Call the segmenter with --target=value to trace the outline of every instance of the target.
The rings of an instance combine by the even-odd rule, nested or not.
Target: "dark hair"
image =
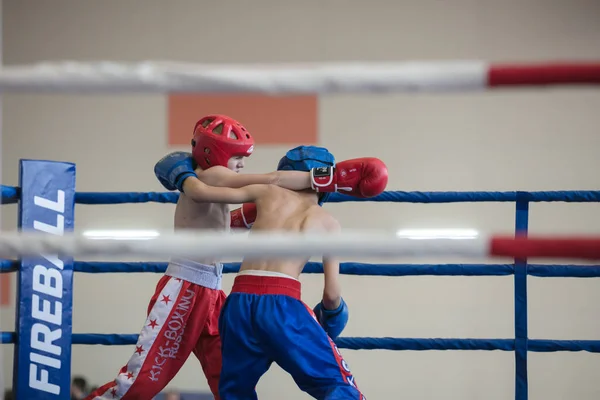
[[[77,387],[81,390],[85,391],[87,387],[87,381],[84,377],[80,376],[75,376],[72,381],[72,384]]]

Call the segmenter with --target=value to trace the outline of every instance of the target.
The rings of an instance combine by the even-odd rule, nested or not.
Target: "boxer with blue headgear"
[[[312,310],[302,302],[299,277],[309,257],[273,258],[258,259],[254,257],[243,261],[219,320],[223,360],[219,390],[222,399],[257,399],[256,384],[274,361],[292,376],[300,389],[317,399],[364,399],[348,366],[334,342],[347,324],[349,314],[348,307],[341,295],[338,260],[323,257],[324,287],[322,301]],[[378,159],[355,159],[336,164],[334,156],[325,148],[313,146],[300,146],[288,151],[278,164],[277,171],[310,171],[312,190],[293,191],[274,186],[255,187],[256,218],[252,226],[252,231],[330,233],[340,231],[339,222],[320,206],[333,191],[340,191],[360,197],[380,194],[387,184],[387,167]]]
[[[326,148],[313,146],[300,146],[288,151],[284,157],[280,160],[278,165],[277,170],[290,170],[311,172],[311,177],[313,176],[312,171],[316,170],[327,171],[335,166],[335,158]],[[329,192],[319,192],[319,206],[326,202],[331,193]]]

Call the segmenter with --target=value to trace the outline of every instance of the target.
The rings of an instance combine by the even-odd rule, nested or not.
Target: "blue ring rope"
[[[379,350],[377,349],[400,351],[454,350],[482,350],[489,351],[493,350],[508,351],[515,351],[514,339],[465,339],[443,338],[392,338],[386,337],[382,338],[366,337],[342,337],[335,340],[337,347],[356,350]],[[565,351],[574,352],[584,351],[594,353],[600,353],[600,340],[545,340],[529,339],[528,350],[536,352],[561,352]],[[137,343],[138,334],[93,334],[83,333],[72,335],[72,343],[80,345],[133,345]],[[5,344],[15,343],[16,332],[1,332],[1,341]]]
[[[420,203],[446,203],[469,202],[516,202],[518,192],[419,192],[387,191],[378,196],[366,199],[362,199],[336,193],[331,194],[327,202],[331,203],[350,202],[397,202]],[[159,193],[155,192],[143,193],[112,193],[78,192],[75,198],[77,204],[113,204],[154,202],[161,203],[177,203],[178,193]],[[600,202],[600,191],[546,191],[544,192],[520,192],[531,202]]]
[[[346,262],[340,264],[340,273],[347,275],[372,276],[388,276],[392,277],[409,276],[508,276],[514,274],[514,266],[509,264],[376,264]],[[74,271],[84,273],[165,273],[167,266],[166,262],[76,262],[74,264]],[[600,265],[553,265],[531,264],[528,267],[528,275],[538,277],[561,277],[584,278],[600,278]],[[6,260],[0,260],[0,273],[17,272],[19,265],[17,261]],[[322,263],[308,262],[302,273],[315,274],[323,272]],[[239,272],[240,263],[225,263],[223,272],[227,274]]]
[[[1,195],[1,199],[0,203],[3,204],[12,204],[17,203],[20,197],[20,192],[19,188],[15,187],[2,185]]]
[[[519,192],[515,191],[497,192],[470,191],[466,192],[423,192],[387,191],[376,197],[365,199],[361,199],[337,193],[333,193],[327,201],[333,203],[348,202],[397,202],[420,203],[447,203],[470,202],[516,202],[518,197],[521,201],[534,202],[600,202],[600,191],[583,191],[549,191]],[[75,198],[77,204],[99,205],[104,204],[149,203],[176,203],[179,195],[175,192],[77,192]],[[17,187],[2,185],[1,199],[3,204],[17,203],[21,192]]]

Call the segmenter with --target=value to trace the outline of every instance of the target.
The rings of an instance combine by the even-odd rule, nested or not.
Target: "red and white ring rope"
[[[479,237],[471,239],[414,239],[398,237],[394,235],[359,232],[322,235],[308,234],[292,234],[284,232],[256,233],[247,236],[208,231],[199,233],[183,233],[163,235],[145,240],[93,239],[75,235],[55,236],[32,233],[0,234],[0,257],[7,258],[45,254],[62,254],[75,257],[106,256],[188,257],[192,258],[207,257],[227,258],[260,257],[301,257],[305,256],[368,257],[388,258],[397,257],[461,257],[474,258],[497,257],[526,258],[539,257],[550,258],[600,260],[600,236],[576,237],[542,237],[516,238],[508,236]]]
[[[339,63],[252,65],[231,64],[227,65],[147,62],[135,64],[112,62],[85,63],[81,62],[64,62],[6,66],[0,69],[0,92],[39,92],[78,93],[82,92],[113,93],[221,92],[279,94],[317,94],[415,92],[480,91],[509,86],[571,85],[575,84],[592,85],[600,84],[600,60],[586,62],[566,62],[526,64],[492,64],[480,61],[433,62]]]

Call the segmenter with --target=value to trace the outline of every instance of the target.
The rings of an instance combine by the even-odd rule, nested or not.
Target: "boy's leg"
[[[272,362],[264,352],[255,337],[253,303],[259,300],[259,296],[251,294],[233,293],[227,298],[219,319],[219,328],[222,344],[222,366],[219,387],[220,396],[221,400],[254,400],[258,399],[255,388],[260,378],[269,368]]]
[[[365,398],[358,388],[350,369],[335,344],[324,331],[317,321],[312,311],[301,301],[290,297],[276,296],[283,298],[278,301],[278,307],[274,309],[272,314],[261,319],[260,327],[269,327],[261,332],[264,336],[265,342],[269,343],[268,352],[271,358],[292,376],[299,388],[317,399],[325,399],[330,400],[347,399],[364,400]]]
[[[206,323],[195,348],[194,353],[200,362],[212,393],[216,400],[220,400],[219,391],[219,382],[222,365],[221,342],[218,325],[220,314],[226,299],[225,293],[221,290],[216,290],[206,289],[206,294],[207,302],[210,306]]]
[[[163,276],[159,282],[155,294],[150,302],[147,319],[138,339],[134,353],[127,363],[120,371],[115,380],[104,385],[85,399],[111,399],[118,398],[122,400],[135,399],[151,399],[163,389],[177,373],[183,365],[194,348],[205,324],[206,313],[204,316],[195,309],[202,301],[197,292],[199,287],[188,282],[168,276]]]

